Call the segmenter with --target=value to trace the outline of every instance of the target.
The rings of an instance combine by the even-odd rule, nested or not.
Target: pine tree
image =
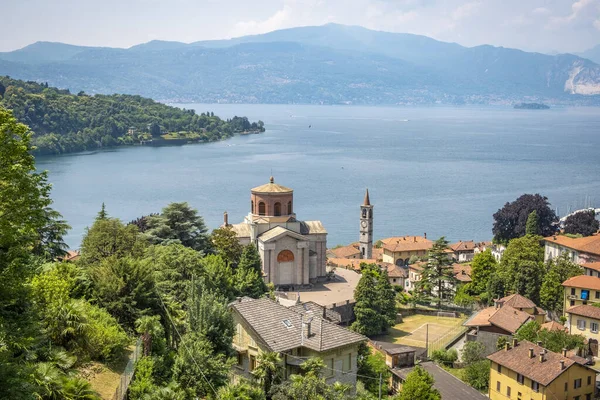
[[[234,281],[234,285],[238,296],[248,296],[254,298],[261,297],[267,290],[267,288],[263,278],[262,269],[262,262],[259,254],[254,244],[250,244],[244,247],[238,266],[235,272]]]
[[[526,235],[538,235],[539,233],[539,218],[536,210],[533,210],[528,216],[526,226]]]
[[[489,249],[484,250],[486,251],[476,254],[474,257],[471,264],[471,274],[472,280],[471,289],[473,293],[478,294],[484,293],[487,290],[490,277],[495,273],[497,266],[496,260]]]
[[[521,294],[537,304],[539,304],[539,300],[540,290],[546,270],[543,263],[544,251],[540,244],[541,237],[534,235],[527,235],[522,237],[510,240],[501,260],[498,268],[498,272],[505,284],[505,290],[509,292]]]
[[[96,220],[104,220],[108,219],[109,216],[107,212],[106,213],[105,203],[103,202],[100,210],[97,215]]]
[[[447,251],[449,249],[447,240],[441,236],[433,245],[428,254],[429,261],[423,269],[421,281],[419,283],[419,287],[425,293],[432,294],[435,289],[437,300],[437,307],[440,308],[442,299],[450,297],[453,293],[455,287],[458,282],[454,274],[452,264],[452,260]]]
[[[351,328],[357,332],[366,335],[375,335],[381,333],[394,324],[396,312],[395,307],[395,293],[388,280],[387,272],[381,272],[376,265],[365,265],[361,271],[362,275],[356,288],[354,294],[356,301],[354,310],[356,319]]]

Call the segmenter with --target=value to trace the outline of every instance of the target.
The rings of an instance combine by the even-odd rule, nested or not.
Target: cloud
[[[578,19],[584,9],[593,4],[597,2],[597,0],[579,0],[574,2],[571,6],[571,12],[569,15],[557,17],[553,17],[550,19],[551,25],[555,25],[553,26],[568,24]]]
[[[456,8],[452,13],[452,20],[459,20],[470,16],[474,14],[481,5],[481,2],[478,0],[476,1],[468,2]]]

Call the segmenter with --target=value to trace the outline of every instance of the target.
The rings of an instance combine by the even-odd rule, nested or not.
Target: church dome
[[[274,183],[274,179],[271,175],[269,183],[251,189],[251,193],[264,194],[276,193],[279,194],[288,193],[292,193],[293,189]]]

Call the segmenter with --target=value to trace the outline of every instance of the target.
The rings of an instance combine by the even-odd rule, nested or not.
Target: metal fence
[[[431,357],[433,352],[440,349],[446,349],[456,342],[457,340],[465,334],[468,328],[461,324],[453,327],[446,333],[441,337],[433,341],[427,342],[427,356]]]
[[[141,337],[137,339],[135,348],[131,355],[130,354],[129,360],[122,375],[121,374],[119,385],[116,390],[112,400],[124,400],[126,397],[129,385],[133,377],[135,371],[135,367],[138,360],[142,354],[142,341]]]

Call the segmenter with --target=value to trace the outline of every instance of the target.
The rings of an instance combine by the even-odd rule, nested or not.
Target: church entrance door
[[[279,285],[289,285],[293,283],[293,262],[280,262],[279,265]]]

